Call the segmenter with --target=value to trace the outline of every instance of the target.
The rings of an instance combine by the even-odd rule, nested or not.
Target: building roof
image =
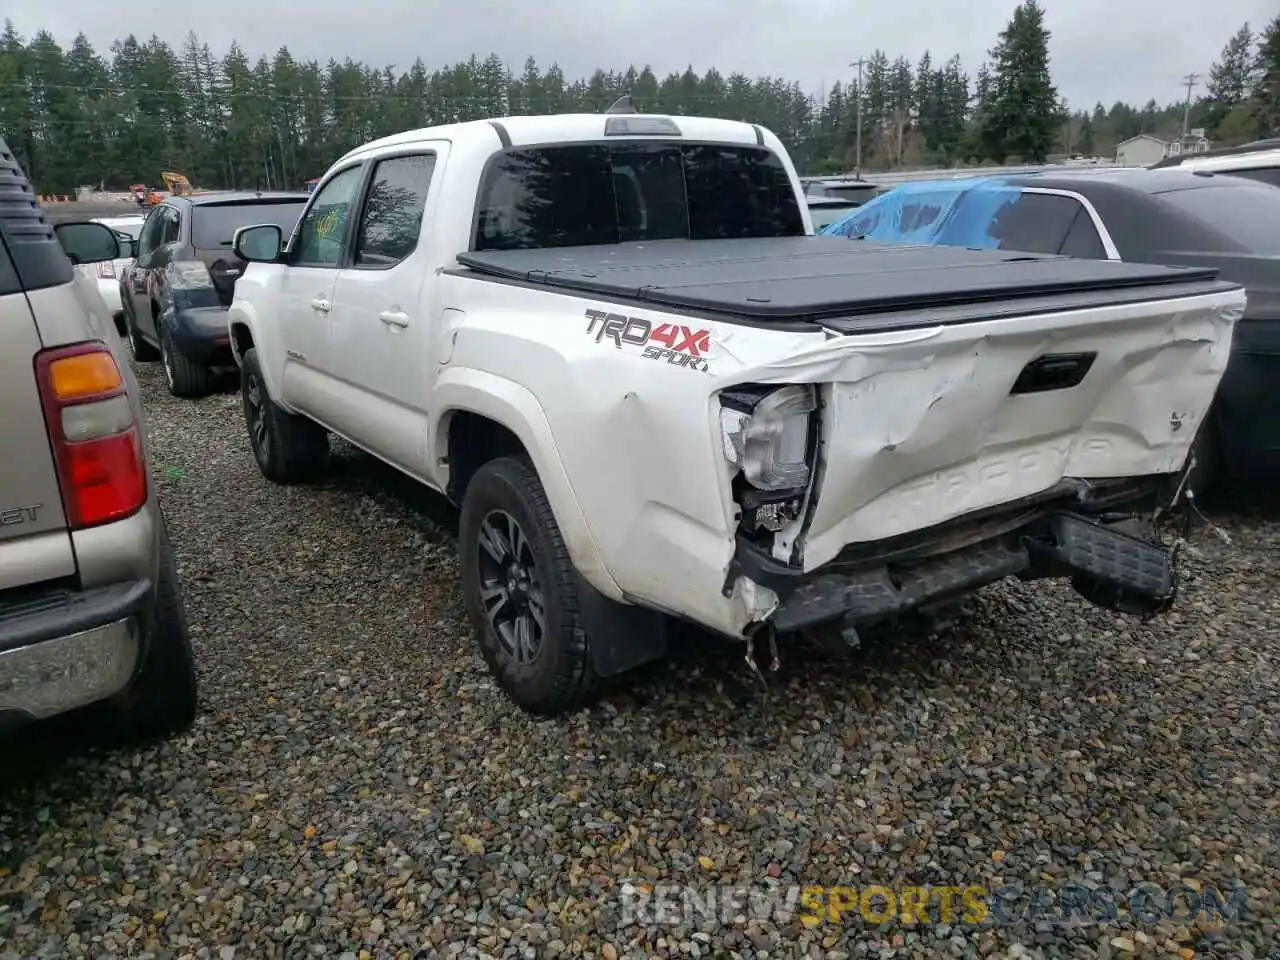
[[[1150,134],[1143,133],[1122,141],[1117,144],[1117,148],[1142,140],[1149,140],[1164,145],[1169,142]]]

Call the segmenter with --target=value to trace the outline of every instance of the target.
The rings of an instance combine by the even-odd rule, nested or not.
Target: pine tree
[[[1263,31],[1255,60],[1255,82],[1250,100],[1251,110],[1260,135],[1265,137],[1280,136],[1280,14]]]
[[[1245,23],[1232,37],[1222,50],[1219,60],[1211,66],[1207,83],[1203,116],[1209,137],[1217,135],[1220,126],[1233,109],[1247,100],[1254,86],[1255,64],[1255,38],[1249,24]]]
[[[1061,121],[1058,95],[1050,75],[1048,49],[1050,33],[1044,23],[1044,13],[1037,0],[1025,0],[1015,10],[1010,21],[990,54],[993,62],[993,103],[984,120],[982,142],[988,158],[1001,162],[1012,153],[1026,162],[1043,163],[1052,149]]]

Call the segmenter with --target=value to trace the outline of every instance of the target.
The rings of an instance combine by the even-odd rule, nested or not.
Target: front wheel
[[[481,467],[466,487],[460,515],[460,554],[464,592],[480,653],[505,693],[520,707],[535,715],[549,716],[574,711],[592,702],[601,690],[590,657],[589,638],[580,621],[576,573],[539,478],[529,462],[522,458],[497,458]]]
[[[311,480],[321,475],[327,466],[330,449],[328,434],[323,428],[306,418],[288,413],[272,400],[267,390],[256,348],[250,348],[242,357],[241,380],[242,404],[252,452],[263,476],[273,482],[285,484]]]
[[[123,318],[126,340],[133,358],[138,362],[153,362],[159,358],[158,350],[143,338],[137,328],[132,309],[126,306],[123,311]]]

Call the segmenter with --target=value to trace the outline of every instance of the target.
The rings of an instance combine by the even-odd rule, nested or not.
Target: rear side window
[[[284,236],[290,236],[305,205],[305,198],[295,202],[198,205],[192,210],[192,246],[198,249],[209,250],[231,246],[235,231],[241,227],[264,224],[275,224],[281,228]]]
[[[1230,181],[1224,178],[1223,182],[1201,187],[1168,191],[1158,194],[1161,200],[1209,225],[1256,254],[1272,255],[1280,253],[1280,191],[1273,187],[1236,180],[1229,186]]]
[[[417,246],[429,187],[435,163],[435,156],[428,154],[389,158],[375,165],[361,215],[354,261],[357,267],[385,268],[392,266],[409,256]]]
[[[660,239],[716,239],[802,235],[805,230],[798,202],[782,162],[767,149],[733,146],[623,142],[507,151],[487,168],[480,190],[474,246],[475,250],[587,246]]]
[[[998,241],[997,249],[1042,254],[1057,254],[1063,246],[1077,213],[1082,210],[1082,205],[1073,198],[1057,195],[1024,192],[1016,202],[1002,206],[988,228],[988,234]]]

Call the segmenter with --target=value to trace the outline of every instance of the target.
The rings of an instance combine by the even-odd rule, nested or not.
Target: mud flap
[[[589,640],[589,653],[595,673],[601,678],[614,677],[666,656],[668,648],[669,619],[659,612],[643,607],[618,603],[602,595],[583,578],[578,576],[579,621]]]
[[[1172,551],[1074,514],[1060,513],[1049,518],[1049,538],[1026,538],[1024,542],[1037,566],[1051,568],[1071,577],[1073,588],[1091,602],[1104,608],[1145,617],[1154,616],[1171,608],[1177,592],[1177,581]]]

